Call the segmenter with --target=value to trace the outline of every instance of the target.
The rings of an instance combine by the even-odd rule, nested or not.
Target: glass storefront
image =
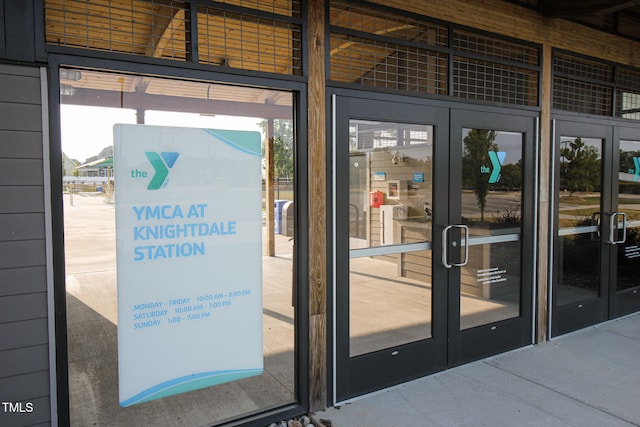
[[[190,425],[211,425],[297,402],[294,291],[294,153],[293,94],[289,92],[80,69],[60,69],[61,136],[63,157],[64,227],[70,417],[71,425],[121,424],[136,425],[178,425],[187,418]],[[134,363],[143,375],[161,375],[167,354],[171,354],[170,367],[183,366],[188,370],[195,354],[206,362],[225,352],[230,344],[219,337],[233,341],[262,340],[263,373],[122,408],[118,372],[124,360],[119,359],[119,312],[126,308],[120,299],[130,288],[122,288],[122,275],[116,255],[124,242],[116,233],[116,207],[124,191],[117,153],[114,161],[114,124],[160,129],[161,139],[165,129],[216,129],[219,135],[230,135],[229,131],[249,131],[261,138],[249,173],[258,178],[250,182],[241,176],[234,182],[219,183],[225,180],[224,162],[218,164],[201,188],[210,208],[222,215],[240,202],[227,193],[211,194],[210,188],[242,188],[256,195],[256,212],[250,213],[258,225],[248,238],[262,247],[256,257],[241,253],[229,259],[229,267],[254,273],[259,278],[258,318],[243,317],[237,321],[262,324],[258,339],[236,334],[232,324],[224,323],[224,311],[242,305],[246,283],[237,283],[232,273],[221,274],[212,267],[208,273],[191,274],[187,266],[185,276],[173,286],[185,289],[195,280],[211,291],[176,300],[141,300],[134,303],[133,333],[141,340],[150,339],[149,349],[136,351]],[[180,180],[171,167],[185,157],[191,140],[174,142],[173,158],[164,151],[150,170],[135,169],[131,174],[142,179],[166,172],[161,191]],[[140,200],[158,220],[165,217],[166,206],[173,206],[172,216],[175,220],[178,206],[183,216],[190,216],[188,206],[198,206],[187,192],[174,192],[154,214],[152,203]],[[201,335],[181,341],[186,348],[176,350],[168,331],[179,322],[182,334],[188,334],[197,323]],[[133,236],[148,241],[161,231],[167,243],[171,225],[150,225]],[[166,244],[143,261],[150,263],[186,252],[170,252]],[[209,232],[216,224],[216,234],[236,234],[230,222],[207,224]],[[219,258],[234,250],[232,243],[210,247]],[[187,176],[197,176],[198,168],[211,169],[202,158],[203,164],[192,166]],[[247,354],[229,354],[230,358],[243,359]],[[196,207],[194,216],[205,211]],[[130,139],[122,145],[138,143]],[[155,333],[155,339],[143,334]],[[189,375],[203,374],[194,370]]]

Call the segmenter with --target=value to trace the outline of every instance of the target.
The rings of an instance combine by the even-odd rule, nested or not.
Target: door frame
[[[601,206],[603,213],[611,213],[618,205],[618,170],[620,139],[630,139],[640,141],[640,126],[636,123],[621,119],[614,120],[600,117],[590,117],[561,114],[553,114],[552,119],[552,133],[551,137],[553,173],[551,192],[552,205],[551,210],[552,222],[550,239],[552,243],[549,253],[550,276],[549,285],[549,319],[548,330],[550,338],[636,311],[640,308],[640,293],[638,288],[633,288],[636,292],[630,291],[633,295],[630,304],[623,300],[617,291],[617,256],[618,246],[607,243],[611,225],[607,219],[601,219],[599,233],[599,297],[579,301],[559,307],[557,301],[558,297],[557,292],[559,268],[559,258],[553,254],[559,254],[558,220],[559,194],[558,188],[560,176],[559,164],[560,142],[563,131],[569,136],[581,136],[603,139],[602,151]]]
[[[419,113],[407,118],[398,108],[380,109],[372,103],[377,102],[382,106],[390,106],[405,107],[407,103],[401,103],[396,100],[380,99],[374,100],[361,96],[346,96],[335,94],[331,97],[332,102],[331,109],[333,113],[331,146],[332,160],[332,235],[332,288],[332,323],[333,357],[329,366],[333,367],[333,388],[334,404],[350,398],[380,389],[380,382],[386,387],[420,377],[444,369],[446,365],[446,322],[435,322],[436,318],[442,319],[446,304],[446,290],[432,288],[434,302],[432,306],[432,337],[353,357],[349,357],[349,331],[337,330],[338,325],[349,325],[349,311],[338,309],[343,300],[348,302],[349,287],[338,288],[337,284],[343,276],[349,278],[349,264],[339,260],[349,259],[350,248],[348,244],[337,244],[344,241],[344,236],[349,236],[348,224],[338,218],[337,206],[348,206],[348,191],[338,190],[338,183],[349,182],[349,168],[337,166],[344,159],[337,154],[348,152],[348,146],[337,147],[336,142],[340,133],[339,126],[348,129],[348,124],[351,118],[394,122],[436,125],[436,133],[433,144],[434,157],[441,132],[448,140],[448,109],[421,103],[418,108],[410,111]],[[385,360],[394,368],[379,371],[379,378],[369,374],[381,360]],[[432,273],[434,280],[443,281],[435,278],[446,274],[443,267],[435,263]],[[370,113],[361,116],[348,114],[351,107],[359,111],[370,108]],[[446,206],[434,207],[433,217],[446,214]],[[443,196],[438,193],[446,187],[433,185],[433,200]],[[338,376],[338,364],[348,365],[350,369],[344,369],[345,373]],[[426,354],[432,355],[426,363],[417,356]],[[441,244],[435,233],[431,248]],[[422,115],[423,112],[431,112],[434,116]],[[438,158],[442,162],[449,160]],[[357,358],[357,364],[351,361]]]
[[[328,387],[329,399],[334,405],[362,394],[484,357],[533,343],[535,335],[536,307],[535,303],[537,263],[536,253],[538,181],[539,113],[536,109],[524,109],[520,110],[465,104],[449,101],[438,101],[394,95],[367,93],[346,89],[328,88],[327,108],[332,114],[328,127],[327,153],[331,153],[328,175],[332,180],[328,202],[331,214],[330,255],[330,265],[329,276],[333,283],[329,286],[328,305],[329,310],[327,343],[330,350],[328,356]],[[447,172],[445,184],[434,183],[433,191],[434,209],[441,209],[433,214],[448,222],[450,206],[438,207],[435,201],[448,196],[449,182],[450,147],[446,147],[455,139],[451,136],[453,111],[462,111],[480,116],[488,114],[522,117],[528,123],[526,131],[505,120],[499,130],[510,131],[520,131],[527,136],[523,143],[523,185],[521,243],[522,252],[521,279],[521,313],[517,319],[518,327],[510,329],[515,331],[502,336],[516,343],[500,347],[497,351],[475,351],[472,345],[468,346],[467,353],[454,359],[447,356],[451,351],[459,351],[459,343],[446,343],[444,358],[418,374],[353,394],[338,393],[338,347],[346,345],[338,337],[338,322],[337,285],[339,274],[344,275],[345,264],[341,262],[336,237],[344,228],[337,217],[337,208],[339,201],[336,196],[336,184],[344,181],[344,173],[340,174],[335,167],[337,159],[335,146],[340,125],[344,120],[337,108],[339,98],[346,99],[357,98],[369,103],[376,102],[398,103],[418,108],[447,109],[446,140],[438,142],[434,139],[434,156],[440,169],[434,168],[434,175],[443,170]],[[437,332],[435,316],[444,316],[446,336],[450,327],[448,303],[452,291],[449,286],[441,302],[434,301],[434,338]],[[442,233],[443,225],[434,223],[433,231],[432,248],[440,248],[442,244]],[[434,280],[449,273],[440,262],[434,262],[433,273]],[[389,115],[380,117],[381,121],[404,121]],[[458,331],[458,335],[468,335],[470,331]],[[474,123],[465,123],[464,127],[472,127]],[[526,259],[534,260],[527,266]],[[507,319],[503,323],[509,323],[514,319]],[[437,308],[444,303],[445,309]],[[461,134],[458,138],[461,145]]]
[[[617,290],[617,284],[618,274],[617,270],[619,253],[621,249],[621,245],[612,245],[609,260],[610,269],[609,274],[609,281],[612,285],[609,288],[609,318],[619,317],[640,310],[640,285],[620,291]],[[614,151],[612,159],[614,165],[619,165],[620,143],[621,140],[628,140],[640,142],[640,126],[632,126],[628,123],[622,123],[614,127]],[[616,177],[620,169],[612,166],[612,172],[614,175],[612,178],[611,201],[612,207],[616,207],[616,211],[622,211],[618,205],[619,199],[619,178]]]
[[[458,108],[451,110],[450,117],[451,125],[449,147],[451,158],[457,157],[456,152],[462,148],[462,136],[459,131],[464,128],[496,129],[501,131],[523,133],[522,154],[523,161],[520,243],[521,252],[520,279],[520,305],[521,313],[518,317],[485,324],[464,330],[459,330],[460,312],[449,313],[449,342],[448,357],[449,367],[455,366],[534,343],[535,324],[535,300],[536,290],[535,275],[537,270],[536,261],[527,264],[526,260],[535,260],[535,236],[537,235],[536,206],[538,182],[537,173],[538,120],[535,116],[520,114],[516,111],[504,111],[494,112],[475,109]],[[451,303],[460,297],[460,269],[450,269],[449,274],[455,276],[449,279],[449,309],[456,309],[456,305]],[[454,216],[461,212],[461,207],[457,206],[458,201],[450,202],[451,209],[448,220],[451,224],[461,220]],[[451,189],[461,188],[461,184],[455,181],[451,183]],[[456,174],[456,180],[461,178]],[[508,122],[503,119],[509,117]]]

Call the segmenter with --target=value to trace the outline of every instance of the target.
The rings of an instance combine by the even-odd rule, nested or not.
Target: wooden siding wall
[[[15,402],[32,403],[34,411],[25,413],[5,413],[0,406],[0,425],[28,425],[50,422],[50,387],[45,240],[44,177],[40,68],[0,64],[0,400]]]

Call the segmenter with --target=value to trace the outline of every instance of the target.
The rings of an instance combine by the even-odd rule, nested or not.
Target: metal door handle
[[[627,230],[626,221],[626,217],[627,219],[626,213],[622,212],[612,212],[610,216],[609,242],[612,245],[625,243],[626,239],[626,228]],[[616,218],[620,216],[622,217],[622,227],[623,235],[621,240],[616,240],[615,236],[615,232],[618,231]]]
[[[449,225],[444,228],[442,234],[442,263],[444,267],[448,268],[457,267],[461,267],[467,265],[469,260],[469,229],[467,225],[461,224],[454,225]],[[447,240],[448,232],[453,228],[459,228],[464,230],[464,235],[465,257],[463,261],[459,263],[448,263],[448,238]]]

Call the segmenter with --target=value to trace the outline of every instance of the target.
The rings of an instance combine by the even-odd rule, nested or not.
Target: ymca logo
[[[155,172],[147,187],[148,190],[157,190],[164,187],[168,182],[167,178],[169,171],[169,169],[173,167],[180,154],[176,152],[144,152],[147,158],[153,167]],[[137,169],[131,171],[131,178],[147,178],[148,175],[146,171],[141,171]]]
[[[157,190],[165,186],[167,182],[167,178],[169,171],[169,169],[173,167],[179,155],[177,152],[163,152],[159,153],[155,152],[145,152],[146,156],[155,170],[155,173],[147,187],[148,190]]]
[[[633,159],[634,165],[634,169],[629,169],[629,173],[634,175],[633,181],[637,181],[636,182],[640,180],[640,157],[634,157]]]
[[[507,152],[503,152],[489,151],[488,153],[492,166],[492,168],[482,165],[480,167],[480,172],[484,174],[490,174],[488,182],[492,184],[499,182],[500,178],[501,166],[503,165],[506,158]]]

